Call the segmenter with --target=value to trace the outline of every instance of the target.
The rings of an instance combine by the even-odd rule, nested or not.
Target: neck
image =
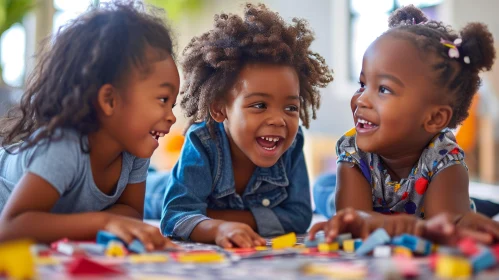
[[[118,159],[123,151],[123,149],[113,137],[104,130],[100,129],[97,131],[89,134],[88,137],[90,149],[90,157],[92,165],[100,170],[105,170],[113,163]]]

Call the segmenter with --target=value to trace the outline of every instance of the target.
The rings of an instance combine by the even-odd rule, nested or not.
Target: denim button
[[[266,207],[270,205],[270,200],[266,198],[262,200],[262,205]]]

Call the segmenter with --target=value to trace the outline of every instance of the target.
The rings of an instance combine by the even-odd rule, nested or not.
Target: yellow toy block
[[[197,253],[182,253],[177,256],[177,261],[181,263],[214,263],[221,262],[225,261],[225,257],[221,254],[213,252],[200,253],[196,252]]]
[[[39,256],[34,258],[34,262],[36,265],[43,266],[53,266],[61,264],[59,263],[61,262],[57,259],[53,257],[49,256]]]
[[[343,243],[343,250],[346,252],[351,253],[355,252],[355,241],[354,239],[350,239],[348,240],[344,240]]]
[[[293,246],[293,248],[298,249],[302,249],[306,248],[305,245],[306,244],[297,244]]]
[[[0,244],[0,274],[5,274],[7,278],[22,279],[31,279],[35,277],[35,265],[33,257],[31,253],[30,248],[33,242],[29,240],[17,240]]]
[[[168,257],[164,255],[152,254],[143,254],[141,255],[133,255],[129,256],[129,261],[132,263],[161,263],[166,262],[168,261]]]
[[[256,246],[255,249],[257,251],[265,251],[269,249],[268,247],[264,246]]]
[[[411,250],[405,247],[401,246],[395,246],[397,247],[393,248],[393,255],[396,256],[401,256],[409,258],[412,258],[413,256],[413,254]]]
[[[335,242],[331,243],[320,243],[318,246],[318,251],[321,252],[325,253],[338,251],[339,250],[339,246],[338,242]]]
[[[293,231],[292,233],[286,234],[272,239],[272,248],[275,249],[280,249],[289,248],[295,245],[297,241],[296,235]]]
[[[126,250],[124,246],[121,242],[115,241],[111,241],[107,244],[106,253],[105,251],[106,256],[111,257],[124,257],[126,254]]]
[[[448,256],[444,255],[439,255],[436,266],[436,273],[437,277],[444,278],[449,278],[453,279],[458,278],[467,278],[471,276],[472,272],[472,266],[470,262],[466,259],[461,257]]]

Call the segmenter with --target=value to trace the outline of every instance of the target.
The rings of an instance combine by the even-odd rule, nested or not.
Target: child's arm
[[[373,214],[379,214],[373,211],[372,192],[371,187],[359,169],[355,164],[347,162],[339,162],[337,168],[337,175],[335,200],[336,210],[339,211],[343,209],[350,208],[367,212]]]
[[[207,209],[207,215],[209,218],[222,220],[236,222],[240,222],[246,224],[256,231],[257,229],[257,225],[255,219],[255,218],[251,212],[246,210],[221,210]]]
[[[74,214],[54,214],[50,212],[60,196],[54,187],[44,179],[32,173],[27,173],[22,178],[11,195],[0,217],[0,241],[22,238],[31,238],[39,242],[48,243],[63,238],[67,238],[75,240],[90,240],[95,238],[97,231],[105,229],[114,233],[125,241],[130,242],[135,238],[139,238],[144,243],[148,249],[161,248],[171,245],[171,242],[162,236],[157,228],[143,223],[141,221],[105,212],[94,212]]]
[[[143,183],[128,184],[118,200],[114,205],[105,210],[106,212],[139,219],[142,220],[143,218],[144,201],[145,193],[145,188],[146,182],[141,182]]]

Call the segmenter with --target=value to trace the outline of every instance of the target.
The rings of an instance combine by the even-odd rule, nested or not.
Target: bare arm
[[[465,214],[470,211],[470,205],[468,189],[469,181],[468,174],[464,166],[457,164],[444,169],[434,177],[428,187],[424,198],[425,218],[431,218],[441,213],[448,213],[452,215],[460,215]]]
[[[339,162],[337,170],[336,195],[335,199],[336,211],[348,208],[364,211],[370,214],[377,213],[373,211],[372,192],[371,187],[360,171],[358,167],[351,163],[343,162]]]
[[[142,220],[143,218],[145,191],[145,182],[134,184],[128,184],[117,202],[112,206],[106,210],[106,212],[138,219]]]
[[[217,210],[207,209],[207,216],[213,219],[228,221],[234,222],[238,222],[246,224],[256,231],[257,227],[255,219],[251,211],[241,210]]]

